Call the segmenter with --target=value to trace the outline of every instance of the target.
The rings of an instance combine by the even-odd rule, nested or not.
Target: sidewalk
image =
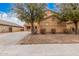
[[[36,44],[34,45],[10,45],[0,46],[0,55],[2,55],[5,56],[3,55],[8,56],[73,56],[71,55],[75,56],[79,56],[79,44]]]

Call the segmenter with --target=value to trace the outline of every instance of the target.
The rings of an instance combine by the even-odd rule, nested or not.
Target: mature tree
[[[75,3],[67,3],[69,4],[64,3],[62,4],[57,4],[57,6],[58,6],[60,10],[59,13],[59,17],[61,21],[72,21],[74,23],[75,27],[75,34],[77,34],[78,28],[78,24],[77,26],[79,19],[79,4]]]
[[[45,14],[44,13],[46,12],[44,12],[46,8],[46,5],[48,4],[37,3],[39,4],[33,3],[31,3],[27,4],[29,3],[26,3],[22,4],[15,4],[14,7],[15,5],[14,9],[17,13],[18,14],[18,18],[22,19],[21,20],[31,24],[31,28],[32,26],[31,31],[33,35],[35,31],[34,30],[34,22],[36,22],[40,23],[40,22],[43,18]]]

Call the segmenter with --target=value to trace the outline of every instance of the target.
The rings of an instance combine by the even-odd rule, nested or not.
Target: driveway
[[[16,32],[8,33],[4,33],[0,34],[0,45],[8,45],[15,44],[20,40],[21,40],[25,37],[30,34],[30,32],[24,31],[22,32]]]
[[[8,46],[10,45],[0,46],[0,55],[11,56],[79,56],[79,44],[36,44],[32,45],[12,45]]]
[[[25,32],[27,31],[23,32],[19,32],[9,33],[0,34],[0,57],[1,55],[4,56],[77,56],[78,55],[79,57],[79,44],[36,44],[22,45],[16,45],[16,44],[19,40],[23,40],[22,39],[30,34],[30,32]]]

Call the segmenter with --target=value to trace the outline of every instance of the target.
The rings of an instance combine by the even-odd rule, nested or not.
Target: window
[[[37,26],[35,26],[35,29],[37,29]]]
[[[28,30],[32,27],[29,26],[27,26],[27,30]]]

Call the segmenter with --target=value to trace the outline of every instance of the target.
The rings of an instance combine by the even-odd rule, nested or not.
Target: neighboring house
[[[14,23],[3,20],[0,20],[0,33],[5,32],[12,32],[23,31],[24,29],[25,28],[21,26]]]
[[[51,32],[52,29],[55,29],[57,33],[61,33],[64,32],[65,28],[66,30],[66,23],[62,23],[64,22],[60,23],[59,21],[56,17],[51,14],[53,14],[52,11],[48,10],[46,10],[45,14],[46,12],[46,17],[45,15],[43,21],[40,22],[40,24],[34,23],[35,27],[35,30],[36,28],[39,33],[40,31],[40,29],[45,29],[47,33],[48,32]],[[30,22],[29,24],[25,24],[26,30],[29,31],[31,30],[31,27]]]

